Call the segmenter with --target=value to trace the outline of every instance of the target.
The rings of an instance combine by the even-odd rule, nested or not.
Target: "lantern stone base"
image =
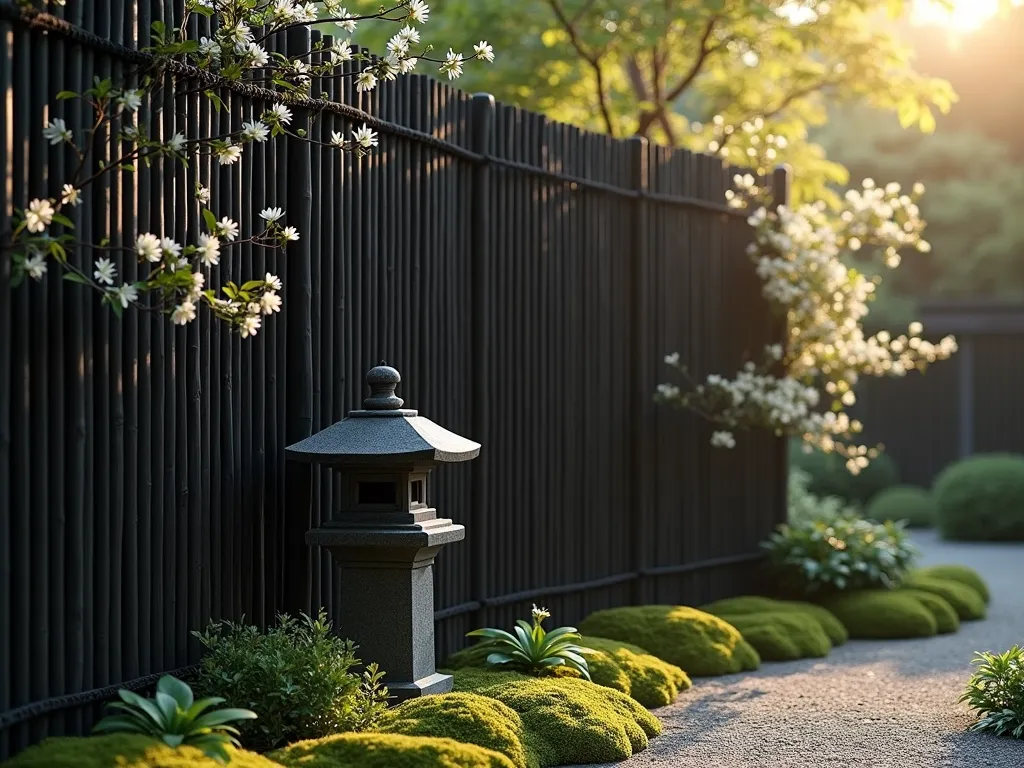
[[[464,539],[465,528],[446,519],[433,519],[416,525],[374,527],[333,522],[307,533],[307,543],[328,549],[341,573],[341,608],[337,632],[358,644],[357,654],[364,664],[376,662],[385,673],[384,682],[397,701],[452,690],[452,676],[437,673],[435,666],[434,639],[433,563],[437,552],[446,544]]]

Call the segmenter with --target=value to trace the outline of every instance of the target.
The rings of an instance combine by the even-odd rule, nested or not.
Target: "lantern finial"
[[[395,395],[395,389],[401,381],[400,373],[394,368],[389,366],[382,360],[379,365],[371,369],[367,374],[365,380],[371,391],[370,396],[363,401],[363,405],[366,410],[399,410],[403,405],[405,400]]]

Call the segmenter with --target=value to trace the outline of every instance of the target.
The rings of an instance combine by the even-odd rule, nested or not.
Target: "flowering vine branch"
[[[281,135],[363,156],[378,146],[378,135],[364,124],[347,137],[333,130],[329,143],[311,139],[307,127],[294,126],[290,101],[309,96],[313,78],[353,77],[360,94],[414,70],[421,61],[438,63],[438,71],[452,80],[460,77],[467,60],[494,61],[493,48],[482,40],[466,55],[451,48],[443,58],[430,57],[434,46],[421,44],[419,26],[428,22],[430,10],[425,0],[398,0],[374,14],[354,16],[337,0],[188,0],[180,25],[171,31],[161,22],[153,23],[149,63],[120,83],[98,78],[85,92],[64,91],[56,95],[59,102],[80,99],[94,116],[78,137],[61,117],[52,118],[41,131],[52,146],[68,146],[75,159],[58,197],[32,199],[24,210],[15,209],[11,230],[2,245],[12,262],[12,283],[44,279],[50,264],[57,264],[65,280],[93,288],[119,317],[129,307],[164,313],[176,325],[192,323],[201,304],[244,339],[258,334],[263,318],[282,310],[281,280],[271,273],[243,282],[209,286],[211,272],[226,251],[243,246],[283,250],[302,235],[284,222],[285,210],[267,206],[259,214],[259,228],[243,237],[238,223],[209,209],[216,176],[197,183],[194,194],[201,206],[204,231],[195,233],[188,244],[153,232],[117,233],[129,246],[111,245],[111,232],[94,244],[79,240],[67,211],[81,204],[88,188],[109,173],[125,173],[158,160],[186,165],[200,158],[223,167],[239,162],[247,146]],[[147,94],[163,83],[173,64],[191,66],[228,84],[237,82],[263,87],[278,96],[261,115],[217,136],[187,136],[180,132],[164,140],[154,138],[136,118]],[[350,37],[326,47],[320,41],[308,51],[287,56],[263,46],[270,34],[315,23],[333,22],[349,35],[365,20],[389,22],[402,26],[388,42],[386,54],[378,59],[353,48]],[[188,21],[193,14],[211,19],[212,37],[189,38]],[[140,265],[138,281],[119,283],[118,260],[133,257]],[[199,89],[218,111],[224,106],[214,89],[205,85]],[[93,255],[69,260],[69,251]],[[92,260],[92,268],[78,266]]]
[[[664,360],[684,378],[685,388],[671,382],[660,385],[655,399],[694,411],[719,427],[710,440],[717,447],[734,447],[736,430],[760,428],[778,435],[800,436],[808,445],[845,456],[849,470],[859,472],[879,451],[854,442],[863,426],[846,412],[856,402],[854,388],[861,376],[902,376],[912,370],[925,370],[930,363],[947,358],[956,351],[956,340],[949,335],[936,344],[923,340],[921,323],[911,323],[907,333],[895,337],[885,331],[868,336],[862,324],[881,278],[868,276],[849,265],[854,253],[879,254],[886,269],[898,268],[902,249],[930,252],[918,206],[924,187],[918,183],[907,193],[895,182],[882,187],[867,178],[860,189],[849,189],[838,208],[832,211],[822,202],[795,209],[773,203],[771,192],[750,174],[734,176],[735,189],[725,193],[729,206],[748,211],[754,238],[747,251],[763,283],[762,294],[787,323],[784,342],[766,347],[759,359],[750,359],[733,378],[711,373],[702,381],[693,380],[675,352]],[[768,135],[750,146],[771,149],[775,138]]]

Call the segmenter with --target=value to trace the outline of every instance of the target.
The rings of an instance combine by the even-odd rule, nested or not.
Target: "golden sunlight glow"
[[[945,3],[940,0],[915,0],[915,5],[911,17],[914,23],[924,25],[937,25],[946,27],[953,31],[969,32],[977,29],[998,13],[1002,4],[1002,0],[949,0]],[[1021,0],[1014,0],[1013,4],[1019,4]]]

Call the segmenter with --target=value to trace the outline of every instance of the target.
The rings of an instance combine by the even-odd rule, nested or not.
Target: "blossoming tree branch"
[[[912,323],[905,334],[894,337],[886,331],[867,336],[862,325],[880,278],[868,276],[850,265],[856,255],[877,254],[885,270],[898,268],[902,249],[930,252],[930,244],[921,237],[925,226],[917,204],[925,189],[919,183],[907,192],[894,182],[881,187],[867,178],[860,189],[849,189],[839,205],[831,208],[823,202],[802,205],[793,210],[772,200],[771,190],[758,184],[753,174],[735,175],[734,188],[726,193],[729,206],[747,211],[754,238],[747,251],[763,283],[762,294],[787,323],[784,342],[768,346],[758,359],[750,359],[732,378],[711,373],[702,381],[694,381],[676,353],[666,355],[665,362],[679,373],[685,384],[663,383],[658,387],[657,400],[692,410],[719,427],[710,440],[714,446],[733,448],[736,430],[763,428],[780,435],[801,437],[806,445],[845,456],[848,468],[856,474],[878,451],[855,442],[863,426],[845,411],[856,403],[854,388],[861,376],[901,376],[954,354],[957,342],[949,335],[936,344],[923,340],[921,323]],[[771,167],[780,138],[766,131],[763,121],[755,120],[739,126],[718,126],[723,136],[736,137],[760,175]]]
[[[11,235],[3,246],[13,264],[13,284],[45,278],[50,264],[57,264],[65,279],[94,289],[117,315],[130,307],[161,312],[177,325],[192,323],[202,305],[244,338],[258,333],[264,317],[281,311],[281,280],[271,273],[237,284],[210,285],[212,270],[227,251],[244,245],[281,250],[302,237],[280,207],[261,207],[258,230],[243,234],[238,223],[208,208],[215,191],[216,173],[200,180],[193,192],[202,207],[203,231],[191,234],[189,242],[179,242],[164,232],[119,233],[126,246],[112,246],[109,231],[95,244],[77,239],[67,210],[81,204],[90,187],[107,174],[131,172],[139,165],[161,160],[186,164],[202,158],[215,167],[237,164],[248,146],[280,135],[363,155],[378,145],[378,135],[364,124],[347,137],[334,131],[329,143],[310,139],[307,127],[295,125],[290,103],[309,94],[313,77],[354,77],[358,93],[366,92],[428,61],[451,80],[459,77],[467,60],[494,61],[492,46],[482,40],[466,55],[451,48],[444,57],[432,57],[433,46],[422,44],[419,27],[429,21],[430,8],[424,0],[397,0],[372,15],[349,14],[341,0],[188,0],[180,25],[174,30],[155,22],[149,63],[120,82],[99,78],[84,92],[63,91],[55,96],[59,102],[81,99],[93,114],[89,127],[76,136],[62,117],[53,117],[41,130],[51,145],[68,145],[75,159],[58,198],[34,198],[24,210],[16,210]],[[274,94],[273,104],[259,116],[217,136],[189,136],[179,132],[164,141],[153,137],[137,118],[147,93],[163,86],[174,62],[213,75],[222,84],[242,83],[261,87]],[[322,42],[303,54],[286,56],[265,48],[269,35],[299,26],[332,23],[351,36],[361,21],[391,22],[398,28],[382,57],[372,57],[353,48],[350,38],[341,39],[325,50]],[[194,13],[211,19],[212,37],[189,38],[189,19]],[[134,257],[140,265],[138,282],[119,280],[119,261]],[[223,104],[212,87],[201,91],[219,111]],[[69,259],[69,252],[84,254],[81,259]]]

